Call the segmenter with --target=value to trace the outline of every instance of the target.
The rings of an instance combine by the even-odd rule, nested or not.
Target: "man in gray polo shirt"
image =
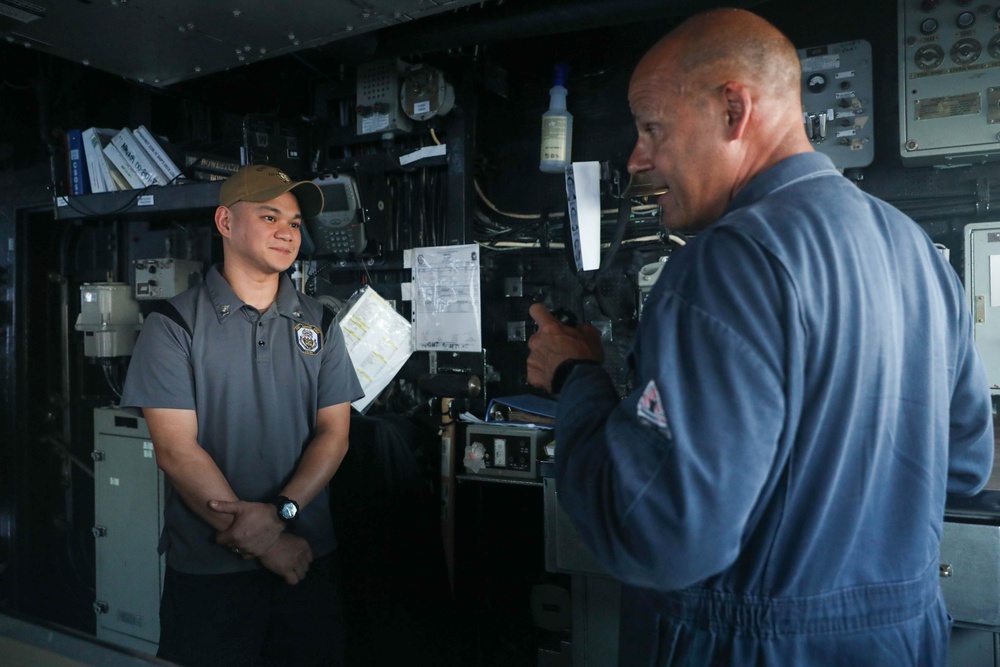
[[[147,318],[133,353],[121,405],[142,408],[154,443],[156,460],[168,480],[161,549],[168,560],[161,609],[160,657],[186,665],[340,664],[343,632],[327,486],[347,451],[351,401],[363,395],[337,324],[320,303],[296,291],[286,272],[298,253],[302,219],[322,212],[323,194],[311,181],[294,182],[276,167],[246,166],[223,183],[214,222],[223,240],[224,264],[211,268],[202,284],[170,300]]]

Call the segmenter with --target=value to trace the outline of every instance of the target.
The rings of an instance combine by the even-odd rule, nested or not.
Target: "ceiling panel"
[[[33,0],[0,0],[0,35],[10,42],[33,48],[153,86],[163,86],[244,65],[363,33],[466,7],[493,4],[479,0]]]

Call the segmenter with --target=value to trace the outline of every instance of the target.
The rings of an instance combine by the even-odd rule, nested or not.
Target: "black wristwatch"
[[[283,496],[277,496],[272,502],[277,509],[277,515],[284,523],[291,523],[297,518],[299,510],[298,504],[295,501]]]

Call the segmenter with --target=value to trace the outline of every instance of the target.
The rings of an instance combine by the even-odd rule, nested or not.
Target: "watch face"
[[[297,509],[294,503],[290,502],[285,502],[282,506],[279,511],[280,515],[286,520],[294,519],[297,513]]]

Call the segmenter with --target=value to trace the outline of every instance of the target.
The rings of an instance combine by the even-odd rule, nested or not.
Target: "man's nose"
[[[627,164],[627,171],[631,176],[639,172],[646,171],[652,169],[653,165],[646,152],[639,142],[637,142],[631,154]]]

